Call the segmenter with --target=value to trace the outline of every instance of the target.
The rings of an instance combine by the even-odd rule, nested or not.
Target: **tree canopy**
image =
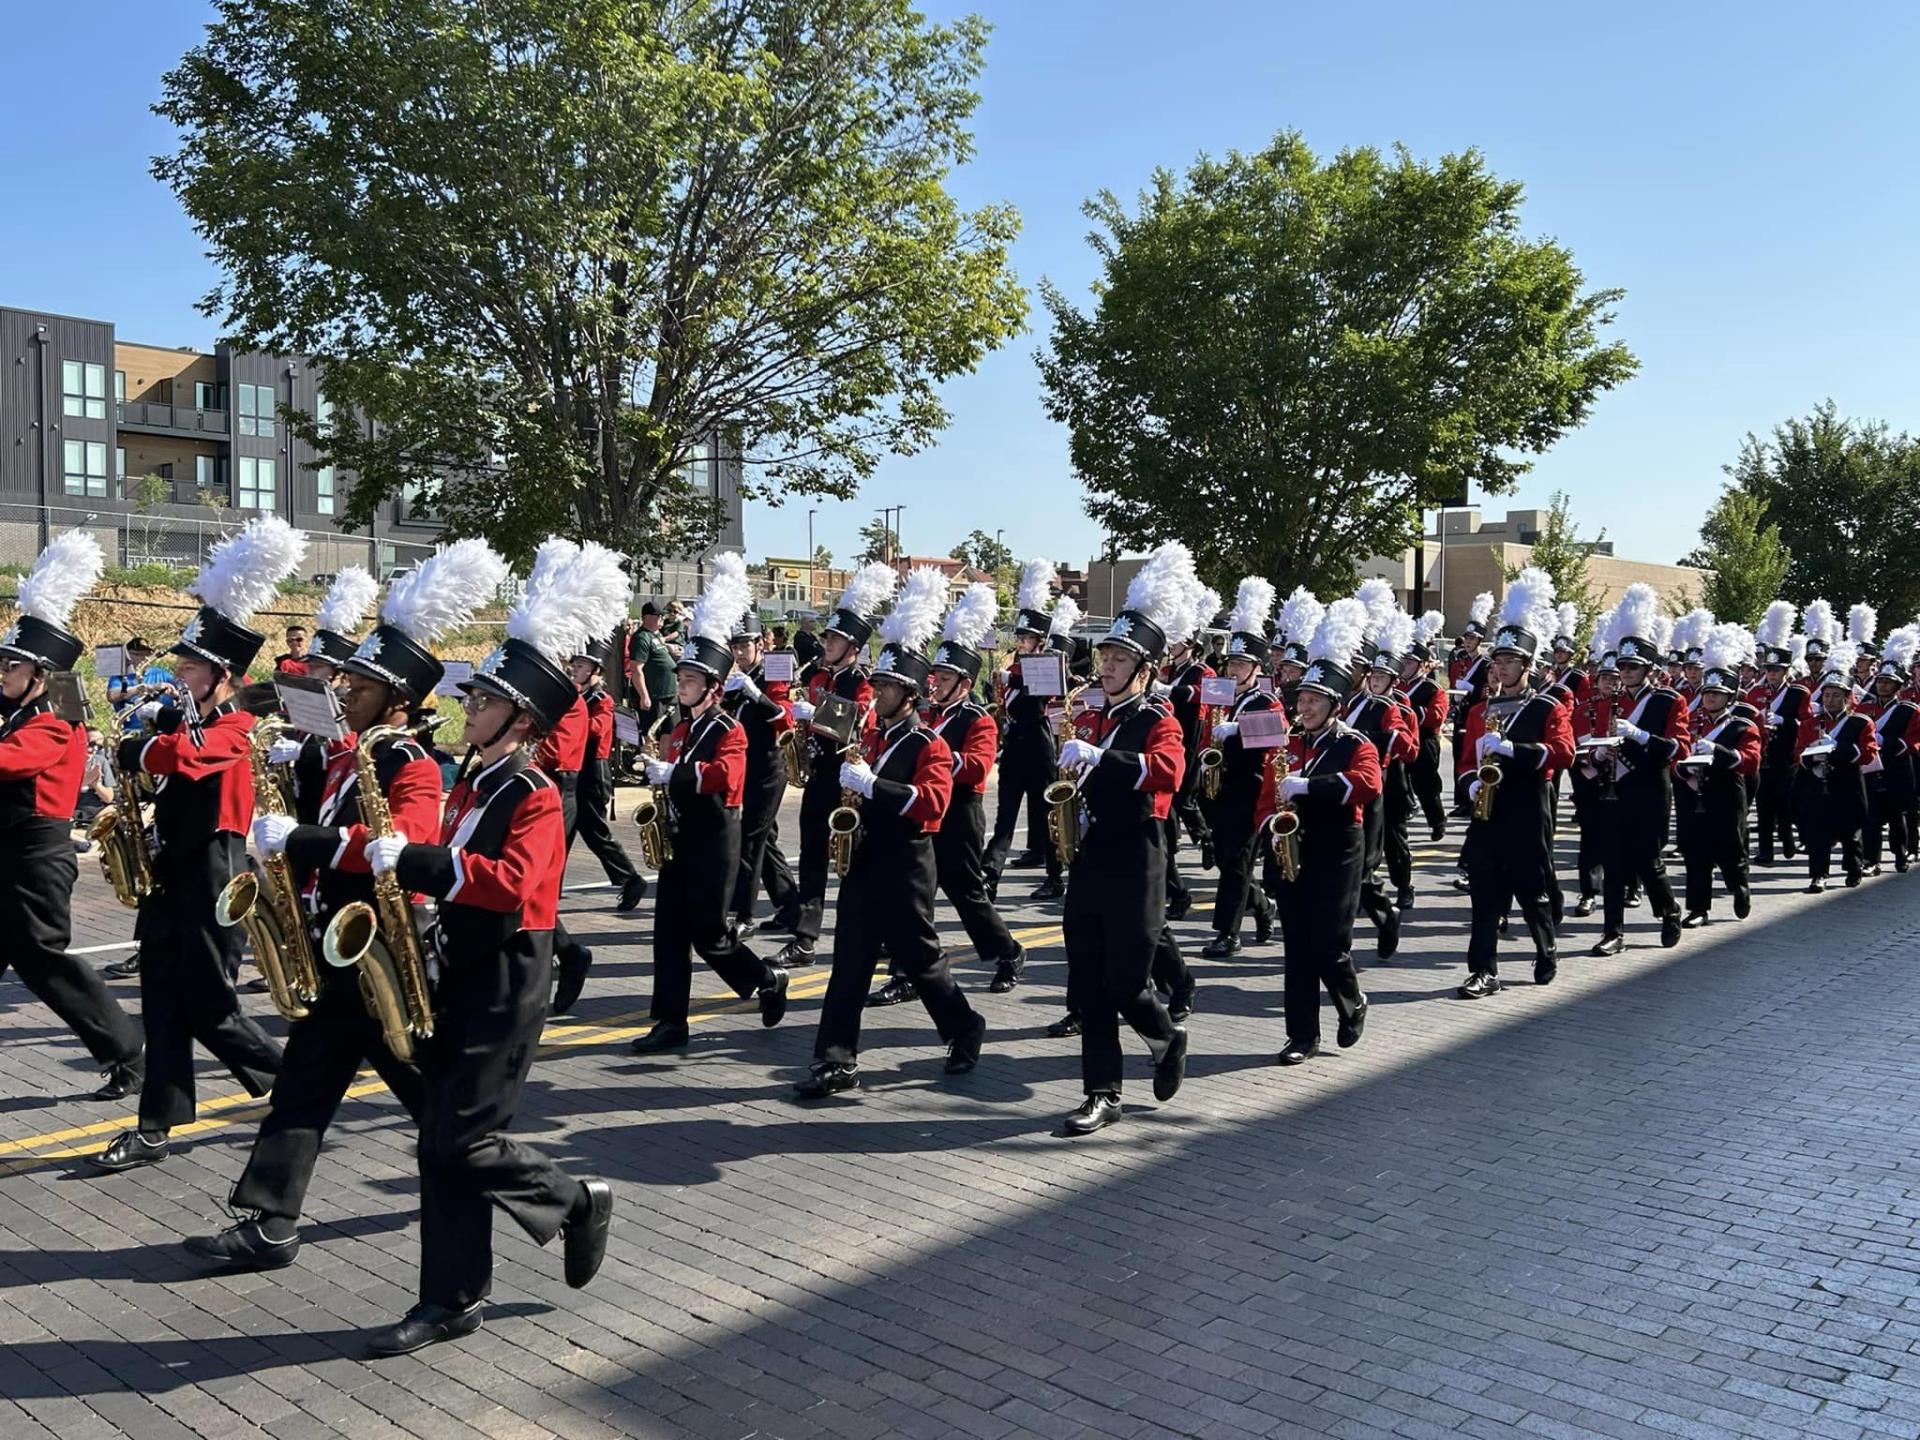
[[[1573,603],[1578,607],[1581,628],[1574,638],[1585,640],[1600,609],[1588,579],[1588,561],[1605,539],[1605,530],[1590,539],[1580,538],[1572,517],[1570,497],[1564,492],[1553,493],[1545,524],[1531,547],[1528,557],[1518,565],[1502,565],[1506,580],[1511,581],[1527,566],[1539,567],[1555,581],[1556,603]]]
[[[1764,506],[1757,496],[1737,487],[1726,490],[1701,524],[1700,545],[1680,562],[1708,571],[1701,602],[1720,619],[1750,626],[1757,624],[1769,604],[1782,597],[1792,555],[1782,542],[1779,525],[1766,523]]]
[[[741,454],[746,495],[849,495],[883,455],[923,448],[948,420],[936,390],[1022,328],[1026,298],[1006,263],[1018,216],[1002,204],[964,211],[946,189],[950,169],[968,158],[987,28],[977,17],[933,25],[902,0],[416,0],[222,0],[205,39],[166,78],[158,112],[179,127],[179,148],[154,163],[208,243],[223,277],[202,304],[240,344],[320,356],[334,421],[290,420],[356,480],[341,519],[357,527],[405,483],[422,484],[455,531],[484,534],[519,555],[551,529],[596,536],[646,557],[697,549],[713,537],[719,508],[689,465],[702,444]]]
[[[1013,557],[1010,547],[979,529],[975,529],[948,552],[951,556],[984,573],[995,573],[1012,565]]]
[[[1509,491],[1537,454],[1585,419],[1597,395],[1629,378],[1637,364],[1622,342],[1601,342],[1620,290],[1589,291],[1565,246],[1520,235],[1521,185],[1492,176],[1474,151],[1423,164],[1404,150],[1352,149],[1322,163],[1296,134],[1282,134],[1261,152],[1198,159],[1183,178],[1159,170],[1132,211],[1106,191],[1086,205],[1102,270],[1085,313],[1049,283],[1041,287],[1052,333],[1039,362],[1049,412],[1069,427],[1072,463],[1088,493],[1087,512],[1129,548],[1183,539],[1216,585],[1250,572],[1328,592],[1351,585],[1359,561],[1415,543],[1420,512],[1477,486],[1488,495]]]

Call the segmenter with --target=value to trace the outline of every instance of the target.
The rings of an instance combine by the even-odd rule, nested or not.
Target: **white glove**
[[[809,722],[814,718],[815,708],[810,702],[803,700],[793,700],[791,704],[792,717],[795,722],[803,725]]]
[[[282,736],[271,743],[267,757],[268,765],[279,766],[290,764],[297,760],[304,746],[301,740]]]
[[[1783,722],[1783,717],[1774,713],[1769,713],[1765,718],[1765,723],[1768,729],[1773,729],[1778,728]]]
[[[1307,778],[1296,775],[1290,775],[1281,781],[1279,788],[1279,798],[1284,801],[1295,800],[1307,794],[1309,789],[1309,782]]]
[[[1236,737],[1240,728],[1237,722],[1231,721],[1217,722],[1213,728],[1213,737],[1215,741],[1224,741]]]
[[[1149,693],[1157,697],[1163,697],[1170,696],[1173,692],[1173,687],[1170,683],[1155,681],[1149,686]]]
[[[1697,756],[1702,755],[1713,755],[1715,748],[1713,742],[1705,739],[1695,740],[1692,749],[1692,753]]]
[[[1644,745],[1649,739],[1649,733],[1624,718],[1617,718],[1614,723],[1613,731],[1616,736]]]
[[[151,723],[157,716],[163,706],[159,700],[148,700],[137,707],[134,713],[137,720],[143,724]]]
[[[1090,768],[1098,763],[1101,752],[1097,746],[1075,737],[1065,742],[1060,751],[1059,764],[1063,770],[1081,770]]]
[[[750,700],[759,701],[762,697],[761,689],[748,673],[736,671],[728,680],[724,688],[727,693],[744,693]]]
[[[298,823],[293,817],[281,815],[262,815],[255,820],[251,829],[256,850],[265,858],[282,853],[286,847],[288,838]]]
[[[1482,783],[1477,778],[1469,781],[1467,789],[1467,796],[1470,803],[1476,800],[1482,788]]]
[[[676,763],[656,757],[649,756],[644,759],[643,766],[649,784],[656,786],[666,785],[670,782]]]
[[[1505,736],[1485,732],[1477,741],[1478,758],[1483,759],[1489,754],[1510,757],[1514,754],[1514,746]]]
[[[876,777],[874,772],[865,761],[843,763],[840,770],[840,782],[843,789],[850,790],[864,797],[871,797]]]
[[[405,835],[397,834],[367,841],[365,852],[371,871],[377,875],[386,874],[394,869],[402,852],[409,843]]]

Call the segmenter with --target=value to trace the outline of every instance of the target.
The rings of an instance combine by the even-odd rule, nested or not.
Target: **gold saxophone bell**
[[[1503,779],[1503,769],[1495,759],[1483,758],[1476,768],[1476,778],[1480,787],[1474,798],[1472,814],[1475,820],[1482,822],[1490,821],[1496,792]],[[1486,734],[1498,737],[1504,734],[1504,721],[1490,714]]]
[[[265,857],[259,871],[243,870],[226,884],[216,902],[215,919],[223,926],[239,926],[245,931],[256,963],[266,981],[274,1006],[289,1022],[304,1018],[319,995],[319,974],[302,900],[287,857],[283,852]],[[284,722],[269,718],[258,721],[249,738],[249,762],[254,782],[257,814],[290,816],[292,807],[281,780],[267,760],[268,750],[284,731]]]
[[[791,728],[782,732],[779,737],[787,783],[793,787],[803,786],[807,778],[807,759],[802,735],[798,730]]]
[[[1046,811],[1046,822],[1049,835],[1061,865],[1070,866],[1077,855],[1081,839],[1078,784],[1070,781],[1056,780],[1045,787],[1042,798]]]
[[[415,1060],[414,1036],[407,1015],[398,963],[381,938],[378,916],[372,906],[363,901],[353,901],[336,913],[323,938],[323,958],[330,967],[358,970],[360,993],[368,1012],[381,1029],[384,1042],[394,1057],[408,1064]]]
[[[1299,840],[1300,816],[1289,804],[1276,812],[1272,822],[1272,848],[1283,879],[1289,882],[1297,881],[1300,870]]]
[[[98,845],[101,868],[118,901],[127,908],[136,908],[155,887],[150,852],[140,802],[141,774],[123,772],[116,757],[124,731],[124,719],[116,716],[104,730],[104,747],[117,801],[100,812],[88,832],[90,841]]]
[[[836,876],[844,879],[850,868],[853,850],[858,838],[861,822],[859,811],[854,805],[842,804],[829,813],[828,822],[832,862]]]
[[[1218,799],[1223,779],[1224,751],[1218,746],[1211,745],[1199,751],[1198,762],[1200,773],[1200,784],[1203,795],[1209,800]]]
[[[223,888],[216,900],[215,919],[223,927],[239,926],[245,931],[255,962],[268,984],[269,994],[276,1009],[286,1020],[296,1020],[306,1017],[311,996],[303,997],[296,992],[290,973],[292,945],[270,896],[263,896],[261,877],[249,868],[235,875]]]

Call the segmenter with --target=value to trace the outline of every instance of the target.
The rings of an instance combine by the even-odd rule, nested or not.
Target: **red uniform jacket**
[[[744,727],[724,716],[710,718],[704,713],[691,722],[683,720],[672,729],[661,749],[662,758],[677,763],[687,744],[694,725],[699,725],[703,741],[710,730],[719,730],[708,759],[692,762],[694,794],[719,797],[723,806],[736,809],[743,804],[747,762],[747,745]]]
[[[1431,674],[1418,677],[1407,692],[1411,698],[1415,691],[1424,691],[1424,699],[1414,706],[1418,730],[1424,734],[1438,734],[1445,724],[1449,713],[1450,697],[1446,686]]]
[[[1879,743],[1871,719],[1863,724],[1844,728],[1845,739],[1835,750],[1832,760],[1841,765],[1865,765],[1872,762],[1879,753]],[[1816,706],[1802,718],[1795,740],[1796,763],[1810,745],[1825,738],[1831,732],[1842,729],[1845,720],[1857,713],[1851,710],[1838,717],[1832,717]]]
[[[227,703],[203,723],[197,736],[185,725],[147,740],[139,750],[138,765],[147,774],[195,782],[218,777],[219,789],[215,812],[215,831],[245,835],[253,819],[255,796],[250,763],[250,738],[256,717]],[[165,803],[156,805],[156,816],[166,811]]]
[[[836,683],[843,672],[816,670],[806,680],[806,698],[816,709],[829,694],[840,694],[855,701],[861,708],[861,729],[863,736],[872,732],[875,723],[872,711],[873,692],[870,678],[863,672],[857,672],[857,682],[849,695]]]
[[[588,737],[585,753],[586,758],[606,760],[611,758],[614,736],[614,702],[612,696],[604,687],[597,685],[583,694],[588,724]]]
[[[955,792],[979,793],[983,790],[995,763],[998,731],[984,709],[964,696],[949,706],[930,710],[925,717],[932,731],[948,744],[952,757],[952,787]],[[966,722],[959,749],[955,750],[949,737],[949,731],[960,731],[962,722]]]
[[[910,779],[876,778],[869,802],[905,819],[909,832],[917,825],[920,834],[931,835],[938,831],[951,800],[953,780],[953,754],[944,740],[934,733],[903,720],[887,730],[870,729],[863,739],[863,754],[867,764],[879,774],[896,748],[917,731],[927,738],[918,744]]]
[[[1523,765],[1531,764],[1540,770],[1549,781],[1571,764],[1575,750],[1575,739],[1567,707],[1546,696],[1539,696],[1547,701],[1547,713],[1541,738],[1538,742],[1515,741],[1513,762]],[[1470,709],[1465,723],[1463,756],[1466,773],[1478,768],[1479,761],[1478,742],[1486,732],[1486,701],[1482,700]]]
[[[1710,722],[1704,714],[1698,717],[1704,728],[1696,739],[1713,743],[1717,751],[1724,752],[1731,750],[1735,757],[1731,767],[1742,778],[1757,775],[1761,763],[1764,728],[1758,721],[1748,721],[1741,728],[1737,745],[1730,747],[1724,743],[1721,737],[1730,721],[1737,719],[1729,710]]]
[[[1377,750],[1370,742],[1353,745],[1347,768],[1322,771],[1315,763],[1324,759],[1318,752],[1330,745],[1338,733],[1358,734],[1337,720],[1311,739],[1296,727],[1283,750],[1270,751],[1265,766],[1255,812],[1256,828],[1262,828],[1279,807],[1280,766],[1275,762],[1280,753],[1286,754],[1288,774],[1301,777],[1348,806],[1350,823],[1363,825],[1366,806],[1382,793],[1383,777]]]
[[[506,835],[497,856],[470,854],[463,847],[496,792],[490,787],[513,761],[512,753],[456,785],[449,799],[438,842],[452,851],[453,882],[443,895],[443,903],[502,913],[521,912],[520,929],[527,931],[551,930],[555,925],[565,862],[565,836],[560,795],[554,785],[526,767],[498,786],[524,788],[525,794],[501,795],[500,803],[515,803]],[[415,883],[414,887],[433,894],[434,887]]]
[[[18,787],[19,793],[0,801],[0,822],[10,823],[29,818],[72,820],[88,757],[88,744],[85,731],[53,714],[51,702],[43,696],[9,718],[0,731],[0,785]]]
[[[424,751],[411,755],[394,774],[386,789],[388,810],[395,831],[409,839],[430,842],[441,834],[443,794],[440,766]],[[356,737],[349,735],[331,751],[319,813],[321,826],[326,826],[346,795],[359,788],[353,746]],[[365,823],[356,819],[351,825],[336,828],[341,841],[330,862],[333,869],[356,874],[370,874],[364,849],[370,837]]]
[[[576,696],[574,702],[561,718],[540,740],[534,754],[534,763],[550,775],[577,773],[584,767],[588,749],[590,725],[586,703],[583,697]]]

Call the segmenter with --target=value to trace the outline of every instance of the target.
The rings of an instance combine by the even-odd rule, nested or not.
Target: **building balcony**
[[[225,440],[230,434],[230,419],[227,411],[148,401],[130,401],[117,404],[119,427],[136,432],[173,435],[190,434]]]

